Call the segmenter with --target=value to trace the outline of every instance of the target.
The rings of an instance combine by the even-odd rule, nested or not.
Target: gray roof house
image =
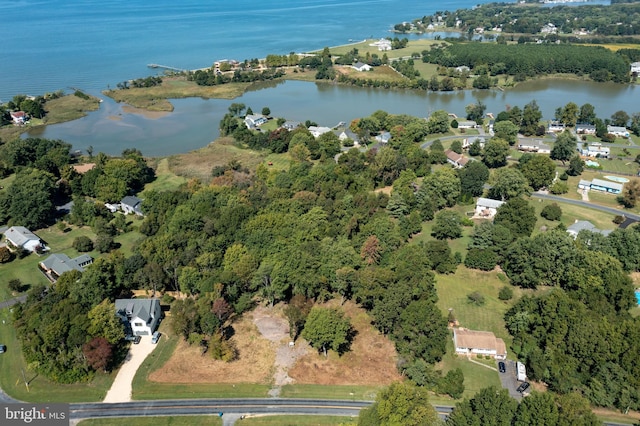
[[[485,198],[480,197],[477,201],[475,210],[474,214],[474,218],[478,218],[491,219],[495,216],[499,207],[505,203],[502,201]]]
[[[28,229],[22,226],[13,226],[3,233],[7,240],[14,248],[21,248],[28,251],[33,252],[39,249],[44,249],[46,248],[42,240]]]
[[[601,230],[599,229],[589,221],[577,221],[571,225],[567,228],[567,232],[575,239],[578,235],[580,231],[585,230],[598,233],[607,236],[613,231],[609,230]]]
[[[54,253],[38,264],[43,272],[50,281],[55,282],[63,273],[75,270],[80,272],[84,272],[84,268],[92,263],[93,259],[88,255],[84,254],[72,259],[64,253]]]
[[[122,211],[126,214],[135,214],[140,216],[144,215],[141,209],[141,205],[142,201],[141,199],[135,196],[126,196],[121,200],[120,205]]]
[[[162,316],[162,310],[158,299],[116,299],[115,304],[116,315],[121,319],[126,329],[127,335],[152,335],[158,326]]]

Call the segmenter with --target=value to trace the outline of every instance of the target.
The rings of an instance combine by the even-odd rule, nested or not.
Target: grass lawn
[[[391,82],[402,81],[408,79],[389,66],[381,66],[372,68],[372,70],[364,72],[358,71],[348,66],[340,66],[338,69],[339,72],[352,78],[356,78],[368,80]]]
[[[430,79],[433,75],[437,75],[437,71],[438,65],[429,63],[425,63],[418,59],[419,60],[414,60],[414,69],[420,72],[420,77],[424,79]]]
[[[586,220],[591,222],[600,229],[615,229],[618,227],[613,222],[614,215],[597,210],[582,207],[560,202],[556,202],[561,207],[562,213],[560,221],[567,227],[579,220]],[[541,217],[540,213],[545,206],[555,203],[555,201],[532,198],[530,201],[536,211],[537,222],[533,234],[540,232],[541,227],[545,225],[548,229],[557,227],[559,222],[555,221],[550,221]]]
[[[462,370],[464,377],[464,382],[465,390],[463,394],[463,398],[471,398],[479,391],[484,388],[491,386],[496,386],[499,390],[501,386],[498,372],[474,363],[470,361],[465,357],[458,357],[453,352],[453,346],[451,343],[447,353],[437,367],[442,369],[443,374],[453,369],[458,368]],[[441,402],[446,405],[455,405],[455,400],[451,399],[445,400]],[[495,361],[492,361],[493,366],[495,369]]]
[[[242,425],[245,426],[339,426],[351,421],[357,422],[357,418],[334,416],[310,416],[288,415],[281,415],[279,416],[269,416],[249,417],[242,420]]]
[[[470,241],[470,236],[473,231],[473,227],[467,226],[463,226],[462,229],[463,234],[461,238],[450,240],[447,241],[452,253],[459,252],[464,256],[467,251],[467,247]],[[431,234],[435,220],[422,222],[422,231],[418,234],[411,238],[411,242],[414,243],[425,242],[434,238]],[[466,213],[474,210],[475,206],[473,205],[456,205],[450,210],[455,210],[463,216],[466,217]]]
[[[208,416],[177,416],[137,417],[108,418],[100,419],[90,419],[79,422],[78,425],[85,426],[128,426],[130,425],[141,426],[213,426],[222,425],[222,418],[216,415]]]
[[[356,400],[374,400],[377,393],[383,387],[375,386],[350,386],[344,385],[340,386],[304,384],[283,385],[280,396],[284,398],[306,398]]]
[[[8,282],[13,279],[19,279],[25,287],[40,284],[44,285],[48,284],[48,280],[44,276],[38,269],[38,263],[46,257],[31,254],[22,259],[15,258],[11,262],[4,264],[0,267],[0,301],[10,299],[18,294],[12,294],[8,287]]]
[[[151,382],[147,380],[150,373],[162,367],[172,355],[177,345],[179,337],[172,332],[169,317],[160,326],[163,337],[158,344],[157,348],[147,357],[136,373],[132,384],[133,390],[132,395],[135,400],[170,399],[181,398],[229,398],[252,397],[266,397],[270,386],[258,384],[208,384],[186,383],[163,383]]]
[[[102,400],[111,385],[116,373],[106,374],[97,374],[91,383],[84,383],[68,385],[56,384],[43,377],[36,374],[29,370],[22,356],[20,345],[16,337],[15,331],[11,323],[11,314],[9,309],[2,309],[0,313],[0,341],[7,346],[7,352],[0,357],[0,387],[11,396],[19,400],[37,402],[90,402]],[[29,384],[29,391],[25,385],[22,374],[23,370]]]
[[[183,184],[187,182],[187,178],[174,174],[169,167],[169,161],[166,157],[160,159],[155,166],[156,180],[145,185],[144,191],[148,191],[152,190],[161,192],[162,191],[170,191],[178,189]]]

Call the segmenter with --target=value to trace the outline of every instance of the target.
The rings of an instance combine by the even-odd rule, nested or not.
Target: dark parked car
[[[526,391],[530,386],[531,385],[527,382],[523,382],[517,389],[518,392],[522,393]]]
[[[125,338],[126,341],[129,341],[135,343],[133,344],[137,344],[140,343],[141,337],[142,336],[136,335],[127,335]]]
[[[506,371],[506,366],[504,362],[500,361],[498,364],[498,368],[500,373],[505,373]]]
[[[6,346],[1,344],[0,345],[0,353],[2,353],[6,352]]]

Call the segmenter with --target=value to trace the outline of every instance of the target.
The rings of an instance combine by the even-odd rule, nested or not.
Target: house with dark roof
[[[144,215],[141,209],[141,205],[142,201],[141,199],[135,196],[127,196],[122,199],[120,203],[120,207],[125,214],[135,214],[139,216],[143,216]]]
[[[518,144],[518,151],[529,152],[544,154],[550,154],[551,150],[550,146],[543,143],[542,140],[534,140],[528,139],[522,138],[524,139],[519,139]]]
[[[13,226],[4,232],[6,239],[13,248],[26,250],[32,252],[40,250],[45,250],[47,249],[43,241],[28,229],[22,226]]]
[[[125,331],[127,335],[152,335],[158,326],[162,316],[162,310],[158,299],[115,299],[115,306],[116,314],[121,320],[125,327]]]
[[[84,272],[84,268],[92,263],[93,259],[88,255],[84,254],[72,259],[64,253],[54,253],[41,262],[39,264],[40,269],[51,282],[56,282],[59,277],[64,273],[69,271],[76,270],[80,272]]]

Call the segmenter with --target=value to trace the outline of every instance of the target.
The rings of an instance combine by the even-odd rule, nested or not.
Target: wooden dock
[[[147,65],[150,68],[157,68],[164,69],[172,71],[180,72],[184,72],[188,71],[188,70],[159,64],[152,63]]]

